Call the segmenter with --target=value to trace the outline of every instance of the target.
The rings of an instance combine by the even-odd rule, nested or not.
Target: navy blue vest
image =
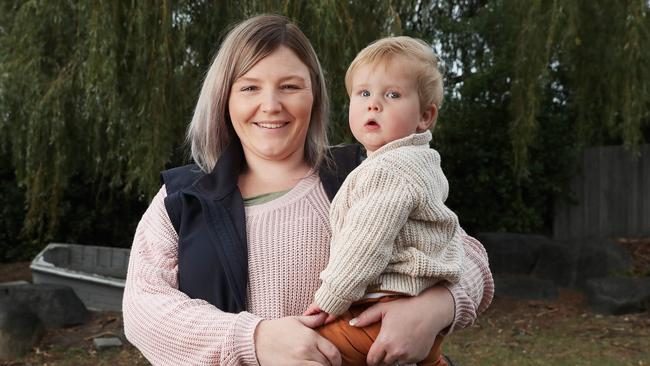
[[[245,311],[245,300],[248,277],[248,265],[244,206],[240,191],[237,187],[237,178],[245,163],[240,143],[236,142],[227,148],[221,156],[212,172],[208,174],[202,173],[194,163],[161,172],[161,180],[166,185],[167,195],[164,202],[171,221],[179,237],[178,250],[178,273],[179,289],[192,298],[203,299],[224,311],[234,313]],[[346,177],[363,160],[363,153],[360,145],[347,145],[329,149],[330,164],[323,163],[319,171],[320,178],[329,199],[333,198]]]

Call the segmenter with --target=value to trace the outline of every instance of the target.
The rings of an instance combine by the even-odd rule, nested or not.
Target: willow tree
[[[571,0],[536,0],[525,2],[511,0],[415,1],[394,1],[405,34],[418,36],[430,42],[446,62],[446,99],[434,138],[434,145],[442,152],[444,168],[451,182],[450,204],[459,214],[462,223],[475,230],[551,231],[554,204],[559,199],[572,199],[567,183],[576,170],[577,157],[584,147],[603,144],[623,144],[633,151],[650,136],[648,60],[648,2],[642,0],[614,2]]]
[[[333,143],[352,141],[347,128],[347,96],[342,82],[345,69],[356,53],[369,42],[382,36],[405,34],[423,38],[434,46],[447,64],[447,95],[436,135],[436,146],[443,151],[445,167],[452,183],[451,202],[472,228],[541,229],[547,222],[549,199],[561,193],[571,167],[570,160],[581,147],[603,143],[620,143],[633,147],[644,141],[643,131],[648,125],[649,88],[648,3],[643,1],[532,0],[524,3],[513,0],[478,1],[402,0],[369,2],[353,1],[209,1],[144,1],[50,2],[33,0],[0,2],[0,150],[4,166],[16,180],[16,192],[24,192],[25,214],[22,237],[39,243],[52,239],[90,241],[99,229],[102,244],[127,243],[142,208],[159,187],[158,171],[189,161],[184,136],[204,73],[228,28],[238,21],[261,12],[277,12],[294,19],[310,38],[324,67],[331,94],[331,139]]]
[[[450,202],[469,226],[477,230],[550,230],[555,200],[569,197],[568,181],[576,168],[576,158],[584,147],[603,144],[624,144],[634,151],[650,136],[650,90],[648,1],[630,1],[536,0],[524,2],[512,0],[465,0],[461,1],[402,1],[398,6],[405,32],[422,37],[434,45],[447,63],[447,103],[441,114],[440,127],[434,138],[442,151],[443,163],[452,183]]]
[[[333,93],[333,100],[340,105],[345,99],[339,75],[359,45],[380,36],[384,21],[353,22],[353,15],[361,5],[334,2],[270,1],[240,3],[235,1],[73,2],[16,1],[2,3],[0,22],[0,123],[2,155],[15,174],[17,186],[24,190],[26,206],[22,238],[35,242],[37,247],[48,239],[80,240],[80,231],[91,237],[101,225],[106,230],[93,241],[111,244],[118,241],[126,245],[144,205],[159,187],[158,172],[168,166],[188,161],[187,150],[183,144],[186,125],[190,119],[202,78],[222,38],[233,23],[257,13],[272,11],[282,13],[296,20],[310,36],[321,53],[328,72],[327,78],[339,91]],[[342,42],[346,47],[329,40],[340,34],[353,34],[352,27],[363,27],[375,30],[360,32],[365,38],[350,37]],[[369,19],[383,19],[383,6],[378,6]],[[332,132],[342,140],[347,133]]]

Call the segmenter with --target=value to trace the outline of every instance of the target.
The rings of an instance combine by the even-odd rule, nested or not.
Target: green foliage
[[[447,62],[447,94],[434,139],[443,159],[443,167],[450,181],[449,205],[458,212],[462,223],[471,231],[496,230],[551,232],[555,202],[572,198],[567,183],[576,170],[577,156],[585,146],[623,143],[634,149],[648,137],[650,93],[647,75],[648,39],[648,4],[641,1],[610,2],[541,0],[524,3],[510,0],[490,1],[469,0],[461,2],[434,1],[421,3],[423,11],[413,13],[412,7],[406,6],[404,19],[420,19],[407,25],[406,32],[430,41]],[[634,39],[625,44],[620,39]]]
[[[625,144],[633,149],[648,138],[650,90],[648,2],[643,1],[535,0],[523,3],[515,0],[398,0],[373,2],[320,0],[198,1],[136,1],[52,2],[31,0],[0,2],[0,143],[2,187],[0,202],[5,204],[1,248],[14,248],[18,242],[37,248],[50,239],[127,246],[139,214],[159,187],[158,171],[189,161],[183,140],[203,76],[223,36],[234,23],[260,12],[276,12],[294,19],[312,41],[325,70],[332,102],[330,132],[331,143],[353,142],[347,123],[347,97],[343,82],[344,73],[355,54],[371,41],[386,35],[410,34],[430,42],[446,62],[447,94],[435,137],[451,187],[450,203],[470,230],[549,231],[554,199],[571,196],[566,184],[575,168],[575,156],[585,146],[606,143]],[[16,257],[18,252],[0,248],[0,255]]]

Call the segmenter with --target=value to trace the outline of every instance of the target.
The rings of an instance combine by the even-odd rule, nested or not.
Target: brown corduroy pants
[[[366,309],[377,302],[388,302],[399,298],[399,296],[387,296],[375,299],[365,299],[359,302],[354,303],[347,311],[331,323],[322,326],[316,329],[320,334],[334,344],[342,355],[342,366],[351,366],[366,365],[366,358],[372,344],[376,339],[380,330],[381,322],[377,322],[366,327],[361,328],[350,326],[348,321],[358,316]],[[442,356],[442,336],[437,336],[433,346],[429,354],[425,359],[418,363],[419,366],[449,366]]]

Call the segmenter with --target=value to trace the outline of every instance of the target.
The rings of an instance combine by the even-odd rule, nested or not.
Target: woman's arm
[[[163,365],[206,364],[216,365],[258,365],[253,341],[255,328],[262,319],[246,311],[238,314],[225,313],[205,301],[190,298],[178,289],[177,272],[178,237],[169,219],[163,202],[166,192],[163,186],[143,216],[137,228],[131,252],[123,302],[123,313],[125,333],[129,341],[135,345],[151,363]]]
[[[392,365],[396,362],[405,363],[414,363],[424,358],[430,350],[437,334],[450,332],[471,325],[479,314],[488,308],[494,293],[494,285],[488,262],[487,254],[479,241],[465,234],[463,238],[465,252],[464,271],[459,282],[455,285],[435,286],[415,297],[374,305],[359,316],[356,326],[364,326],[382,320],[381,330],[376,342],[372,346],[367,359],[369,365]]]
[[[322,317],[288,317],[266,321],[246,311],[236,314],[223,312],[205,301],[190,298],[178,289],[177,274],[178,237],[169,219],[164,204],[165,190],[164,186],[155,197],[139,223],[131,252],[123,303],[123,313],[125,333],[129,341],[135,345],[153,365],[259,365],[272,365],[307,364],[340,366],[340,355],[334,346],[311,329],[323,323]]]
[[[445,334],[449,334],[456,330],[471,326],[479,315],[487,309],[491,303],[494,295],[494,283],[489,266],[487,253],[482,245],[479,241],[463,232],[463,239],[465,251],[464,272],[459,282],[455,284],[446,284],[446,286],[453,296],[455,311],[454,319],[450,326],[441,333]]]

